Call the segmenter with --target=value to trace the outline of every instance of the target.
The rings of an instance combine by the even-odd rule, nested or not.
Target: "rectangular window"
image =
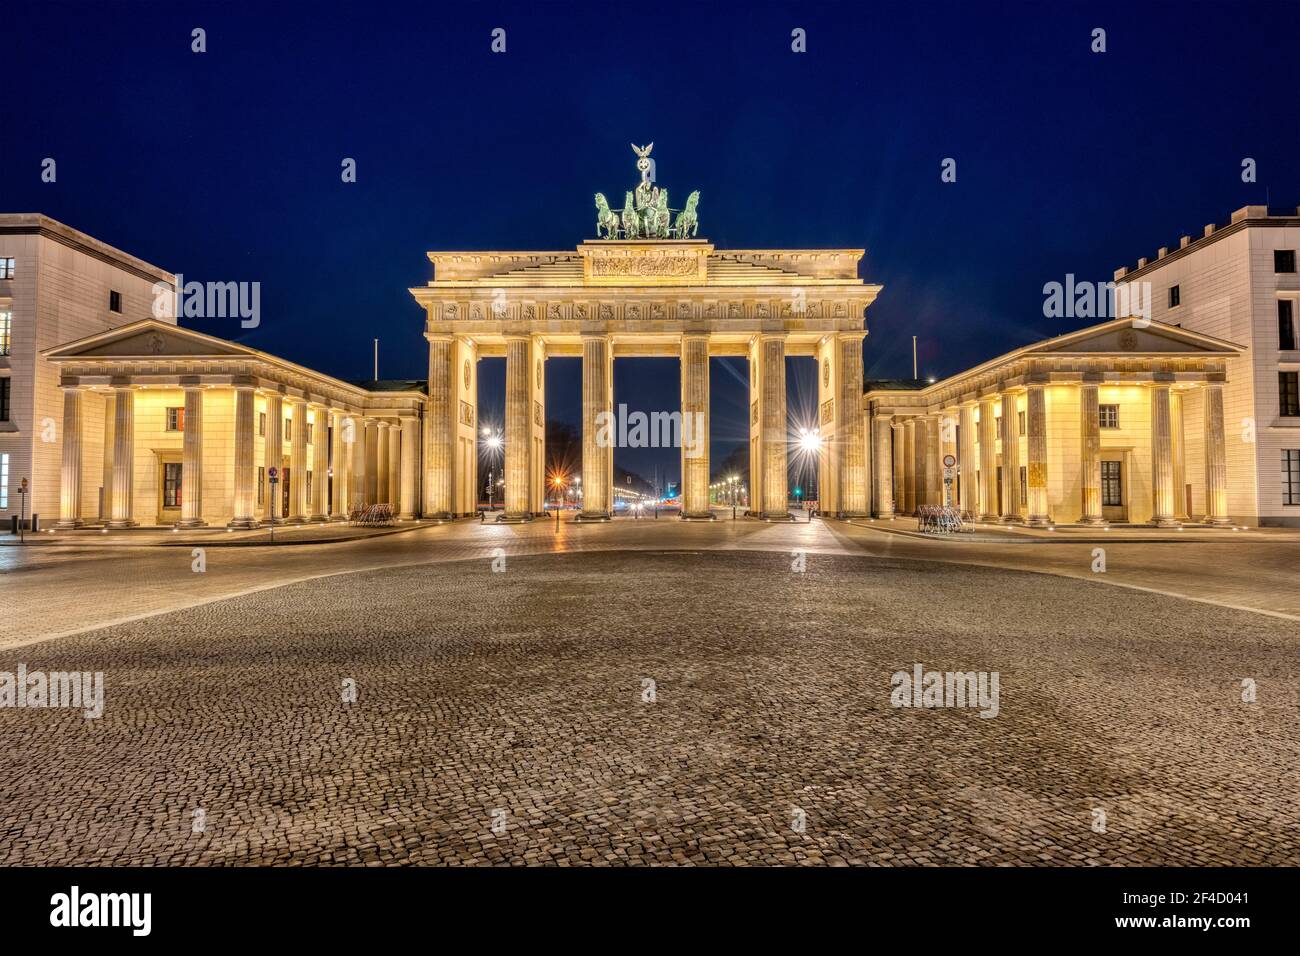
[[[1019,493],[1021,506],[1027,506],[1027,470],[1026,466],[1019,466]]]
[[[164,463],[163,502],[163,508],[180,508],[182,499],[182,464],[174,462]]]
[[[7,377],[0,377],[0,422],[9,422],[10,415],[11,378]]]
[[[168,407],[166,410],[166,431],[184,431],[184,407]]]
[[[14,267],[15,261],[13,257],[8,257],[4,258],[0,258],[0,280],[14,279]]]
[[[292,441],[292,426],[293,422],[291,418],[284,418],[282,437],[283,441]]]
[[[307,444],[313,444],[313,423],[309,422],[306,425],[306,440]]]
[[[0,454],[0,510],[7,509],[8,505],[9,467],[9,462],[10,456],[7,454]]]
[[[1274,250],[1274,269],[1275,273],[1296,273],[1296,257],[1295,250]]]
[[[1294,302],[1289,299],[1279,299],[1278,304],[1278,320],[1279,348],[1283,350],[1294,350],[1296,347],[1294,317]],[[0,316],[1,323],[4,317]]]
[[[8,310],[0,310],[0,356],[6,356],[11,354],[12,336],[12,313]]]
[[[1102,499],[1102,506],[1121,507],[1123,503],[1122,497],[1121,461],[1103,461],[1101,463]]]
[[[260,412],[258,422],[258,437],[265,437],[266,431],[266,412]]]
[[[1118,404],[1101,404],[1099,407],[1099,419],[1101,428],[1115,429],[1119,428],[1119,408]]]
[[[257,503],[259,507],[264,504],[265,496],[265,466],[259,466],[257,470]]]
[[[1169,288],[1168,293],[1168,304],[1169,308],[1177,307],[1180,303],[1180,289],[1179,285],[1174,285]]]
[[[313,502],[313,481],[314,471],[307,471],[305,474],[305,482],[306,486],[305,491],[307,500],[309,503]]]
[[[1022,411],[1018,411],[1018,434],[1022,436],[1026,435],[1026,412]]]
[[[1283,505],[1300,505],[1300,449],[1283,449],[1281,455]]]
[[[1279,412],[1280,416],[1293,417],[1300,416],[1300,373],[1293,371],[1279,372]]]
[[[120,292],[110,289],[109,304],[110,311],[120,314],[122,312],[121,303],[121,296]]]

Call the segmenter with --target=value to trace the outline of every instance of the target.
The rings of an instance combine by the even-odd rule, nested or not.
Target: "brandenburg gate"
[[[477,364],[480,357],[506,357],[504,521],[524,521],[544,511],[545,360],[558,356],[582,356],[582,508],[577,520],[607,520],[613,512],[613,446],[599,426],[613,415],[613,360],[624,357],[677,356],[681,363],[681,414],[699,423],[702,447],[682,448],[682,518],[709,519],[709,356],[746,356],[749,363],[750,402],[749,429],[751,511],[766,520],[788,520],[786,355],[817,357],[821,508],[839,516],[867,516],[869,509],[869,466],[862,397],[864,313],[881,289],[858,278],[862,249],[782,250],[721,250],[696,236],[699,193],[692,193],[681,211],[669,207],[668,191],[653,184],[650,146],[636,149],[641,182],[627,194],[621,215],[596,193],[597,236],[569,251],[429,252],[435,278],[410,292],[425,310],[429,352],[428,403],[424,440],[423,514],[427,517],[471,516],[477,509]]]

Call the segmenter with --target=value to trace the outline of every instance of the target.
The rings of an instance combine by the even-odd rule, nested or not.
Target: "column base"
[[[62,519],[56,522],[53,526],[55,530],[75,530],[86,526],[86,522],[82,519],[76,518],[74,519]]]
[[[284,524],[295,525],[300,525],[307,524],[309,520],[308,517],[298,516],[296,517],[291,517],[284,520]]]
[[[873,517],[878,520],[893,520],[895,516],[894,511],[882,511],[874,513]]]
[[[399,521],[410,521],[418,519],[416,515],[412,512],[410,513],[400,513],[397,517]]]
[[[1203,523],[1208,526],[1217,527],[1231,527],[1233,523],[1232,519],[1228,517],[1206,517]]]
[[[1029,527],[1046,527],[1055,523],[1047,515],[1030,515],[1025,518],[1024,524]]]
[[[234,530],[256,530],[260,525],[258,519],[250,517],[236,517],[227,524],[227,528]]]
[[[319,523],[325,523],[330,519],[324,515],[312,515],[308,520],[309,522],[314,524]]]
[[[977,517],[977,521],[984,523],[996,523],[1000,521],[1000,516],[993,514],[982,514]]]
[[[611,520],[611,514],[602,512],[580,512],[573,520],[580,523],[595,522],[603,522]]]
[[[1156,528],[1168,529],[1181,527],[1181,522],[1171,517],[1152,517],[1150,525]]]
[[[1001,523],[1006,524],[1020,524],[1023,520],[1019,514],[1000,515],[996,520]]]
[[[497,523],[517,524],[521,523],[525,523],[533,520],[533,514],[528,512],[522,513],[517,513],[501,512],[496,519]]]
[[[706,513],[689,513],[683,512],[679,515],[682,520],[693,521],[708,521],[717,520],[715,515],[710,511]]]
[[[765,512],[758,516],[761,520],[771,522],[793,522],[797,519],[788,512],[783,512],[769,513]]]
[[[871,516],[865,511],[842,511],[835,514],[835,518],[842,520],[864,519]]]
[[[1109,526],[1109,521],[1099,516],[1085,515],[1077,519],[1076,524],[1078,525],[1094,527],[1104,527]]]
[[[176,527],[182,529],[187,529],[205,527],[207,523],[202,518],[194,518],[192,519],[182,519],[176,523]]]
[[[260,522],[262,526],[283,526],[286,522],[285,518],[275,517],[265,517]]]
[[[115,519],[107,522],[105,527],[112,530],[127,529],[138,527],[138,523],[130,519]]]

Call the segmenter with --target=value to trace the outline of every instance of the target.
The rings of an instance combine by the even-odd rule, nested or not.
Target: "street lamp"
[[[503,448],[503,438],[499,429],[495,430],[489,427],[484,427],[481,431],[484,445],[488,451],[489,457],[494,465],[497,453]],[[503,480],[494,482],[495,476],[494,468],[490,466],[488,476],[489,510],[494,510],[494,500],[495,488],[497,484],[503,484]]]

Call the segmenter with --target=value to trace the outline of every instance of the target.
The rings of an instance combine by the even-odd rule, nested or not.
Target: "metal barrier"
[[[382,504],[375,504],[362,508],[353,509],[349,515],[349,524],[353,526],[390,526],[396,524],[394,510],[391,504],[384,503]]]
[[[959,509],[943,506],[921,506],[917,511],[918,523],[918,528],[921,532],[929,534],[946,534],[965,531]]]

